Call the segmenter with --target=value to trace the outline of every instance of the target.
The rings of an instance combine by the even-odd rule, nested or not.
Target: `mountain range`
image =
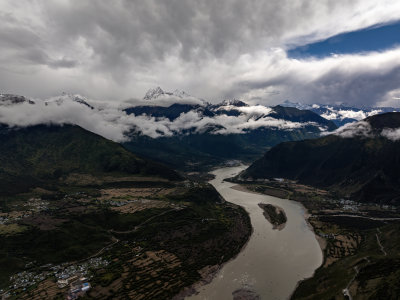
[[[387,107],[369,107],[359,108],[344,104],[335,105],[327,104],[305,104],[298,102],[293,102],[286,100],[280,105],[287,107],[294,107],[303,110],[309,110],[314,112],[318,114],[324,118],[332,121],[338,126],[342,126],[348,123],[359,121],[373,115],[389,112],[399,112],[400,110],[399,108]]]
[[[318,137],[320,133],[336,129],[336,125],[312,112],[279,106],[271,107],[260,105],[251,105],[236,99],[223,101],[217,104],[210,104],[202,99],[191,96],[182,91],[166,92],[158,87],[147,92],[144,99],[113,106],[89,100],[79,95],[65,94],[45,100],[28,100],[24,97],[14,96],[20,100],[11,102],[7,100],[12,96],[3,97],[3,103],[7,103],[0,112],[0,122],[12,126],[20,127],[44,124],[74,124],[118,142],[122,142],[125,147],[133,152],[154,160],[168,164],[175,168],[185,169],[198,168],[199,165],[220,163],[230,159],[235,159],[251,161],[260,156],[267,149],[283,141],[295,140]]]
[[[212,165],[229,160],[242,160],[250,162],[259,157],[270,148],[282,142],[314,138],[330,132],[345,124],[363,119],[364,117],[395,109],[391,108],[359,109],[343,106],[335,106],[314,104],[308,105],[286,101],[281,105],[273,106],[253,105],[237,99],[228,99],[214,105],[200,98],[194,97],[183,91],[176,90],[170,93],[158,87],[148,91],[142,100],[132,99],[116,105],[104,102],[90,100],[80,95],[66,94],[42,100],[7,94],[0,95],[0,123],[19,127],[46,124],[69,124],[76,125],[115,141],[120,142],[129,150],[148,158],[167,164],[172,167],[186,170],[195,169],[202,165]]]
[[[321,132],[330,131],[337,129],[335,124],[310,111],[280,106],[269,107],[258,105],[251,105],[236,99],[224,101],[218,104],[210,104],[206,102],[189,104],[175,103],[169,106],[151,105],[143,105],[126,108],[125,111],[129,116],[154,118],[154,123],[171,124],[173,129],[172,134],[160,136],[156,138],[147,136],[138,131],[133,131],[129,137],[129,141],[124,142],[124,146],[131,151],[168,164],[176,168],[188,170],[193,169],[199,169],[199,166],[210,166],[223,162],[228,159],[251,161],[258,157],[267,149],[283,141],[318,137]],[[159,93],[152,91],[144,97],[149,101],[156,100],[162,95],[159,89]]]

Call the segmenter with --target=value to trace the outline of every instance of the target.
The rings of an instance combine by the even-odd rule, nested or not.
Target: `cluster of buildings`
[[[39,212],[48,210],[49,202],[47,201],[42,200],[38,198],[30,198],[29,201],[23,204],[24,207],[28,207],[30,212]]]
[[[357,212],[355,211],[359,211],[359,209],[360,203],[354,202],[356,201],[348,200],[341,199],[339,202],[342,207],[343,210]]]
[[[36,198],[31,198],[28,202],[21,205],[27,209],[23,210],[17,210],[7,213],[0,213],[0,224],[7,224],[18,221],[24,218],[30,217],[35,213],[48,210],[49,202]]]
[[[90,291],[91,286],[87,278],[78,273],[66,279],[60,279],[56,282],[59,288],[63,288],[69,285],[69,289],[66,298],[70,300],[71,299],[76,299],[81,296],[85,294],[89,289]]]
[[[362,210],[366,208],[372,208],[377,209],[377,208],[388,211],[388,210],[392,211],[396,211],[397,207],[396,206],[388,205],[382,205],[374,203],[361,203],[354,201],[346,199],[341,199],[338,201],[342,208],[343,210],[356,212]]]
[[[335,234],[331,233],[330,234],[319,232],[318,235],[326,239],[333,239],[334,241],[335,237]]]
[[[108,202],[111,206],[120,207],[130,203],[138,202],[141,200],[137,199],[135,200],[118,200],[120,201],[111,200]]]
[[[23,271],[23,272],[18,273],[10,277],[11,284],[10,288],[15,290],[16,289],[20,289],[24,290],[28,287],[36,283],[44,280],[47,276],[45,273],[39,273],[39,274],[32,272]]]
[[[97,269],[105,267],[110,263],[107,260],[100,257],[92,258],[79,264],[70,265],[67,263],[59,265],[48,264],[39,268],[46,271],[38,272],[32,272],[24,271],[16,274],[10,277],[11,284],[6,293],[8,294],[20,289],[24,291],[29,287],[42,281],[49,277],[54,276],[57,281],[58,288],[64,288],[69,285],[70,286],[68,294],[69,299],[75,299],[91,288],[89,281],[90,269]],[[3,291],[0,295],[5,292]]]
[[[60,265],[52,267],[53,273],[56,278],[58,281],[63,280],[65,280],[74,276],[77,274],[79,274],[83,276],[87,276],[89,273],[89,269],[98,269],[106,266],[110,263],[108,261],[100,257],[96,257],[98,258],[92,258],[80,264],[70,265],[66,267],[67,266]]]
[[[9,221],[9,218],[5,216],[0,216],[0,225],[5,224]]]

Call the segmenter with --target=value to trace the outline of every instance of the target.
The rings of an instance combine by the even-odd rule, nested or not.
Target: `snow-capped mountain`
[[[170,93],[164,91],[159,87],[148,91],[145,96],[146,102],[139,105],[129,107],[124,110],[128,115],[140,118],[154,118],[153,125],[145,126],[150,128],[157,127],[155,124],[159,124],[158,129],[150,136],[155,137],[177,135],[190,133],[201,133],[205,131],[211,134],[246,134],[253,130],[257,130],[263,128],[274,128],[277,130],[288,130],[305,129],[309,132],[317,133],[332,130],[336,128],[333,123],[311,112],[303,112],[297,109],[285,109],[282,107],[269,107],[261,105],[250,105],[238,99],[228,99],[216,104],[210,104],[203,100],[202,105],[196,103],[187,103],[183,101],[188,94],[184,92],[177,91]],[[165,106],[165,101],[160,105],[158,104],[160,99],[167,97],[174,97],[169,99],[174,101]],[[182,98],[176,95],[183,95]]]
[[[74,124],[118,142],[124,142],[126,147],[135,152],[159,161],[177,166],[190,165],[190,161],[202,159],[207,163],[229,159],[253,159],[261,155],[268,148],[280,142],[319,137],[322,132],[329,132],[337,128],[334,123],[310,111],[281,106],[269,107],[261,105],[251,105],[236,99],[226,100],[218,104],[211,104],[180,91],[164,92],[160,87],[147,92],[144,100],[132,99],[131,106],[105,105],[101,108],[102,103],[94,100],[89,101],[81,95],[65,94],[44,100],[37,100],[35,106],[18,96],[7,96],[7,103],[15,103],[7,106],[0,106],[0,123],[14,127],[23,127],[41,124]]]
[[[36,103],[22,96],[8,95],[2,95],[0,102],[8,105],[6,110],[4,105],[4,112],[0,112],[0,122],[8,123],[14,126],[30,124],[51,123],[72,123],[84,126],[86,129],[93,130],[97,123],[102,124],[102,128],[94,131],[118,141],[128,132],[133,132],[153,138],[205,133],[214,135],[247,134],[253,131],[268,129],[288,132],[300,130],[306,135],[311,134],[312,136],[335,129],[333,123],[312,112],[286,108],[281,106],[271,107],[260,105],[250,105],[238,99],[227,99],[218,104],[211,104],[198,98],[193,97],[182,91],[166,92],[158,87],[147,92],[144,98],[149,100],[139,100],[127,108],[123,106],[105,106],[101,109],[101,102],[91,101],[81,95],[64,93],[60,95],[43,100],[37,99]],[[114,127],[118,133],[114,139],[111,132]],[[107,133],[102,133],[103,128],[107,128]],[[27,106],[28,103],[35,104],[31,107]],[[93,121],[88,120],[93,117]]]
[[[146,100],[152,100],[157,99],[161,97],[167,97],[174,96],[178,98],[188,98],[192,97],[192,96],[183,91],[177,89],[172,92],[168,92],[164,91],[161,87],[155,87],[157,88],[150,89],[148,90],[143,99]]]
[[[57,105],[61,105],[66,102],[70,102],[70,101],[85,105],[91,109],[95,108],[87,102],[89,101],[84,97],[80,95],[76,94],[74,94],[62,93],[61,95],[49,98],[44,102],[46,106],[55,104]]]
[[[153,89],[149,89],[145,95],[143,99],[146,100],[151,100],[156,99],[161,96],[166,95],[167,93],[163,91],[160,87],[157,87]],[[168,93],[168,95],[172,95],[172,93]]]
[[[0,106],[6,106],[18,104],[27,103],[31,104],[35,104],[35,102],[34,101],[23,96],[16,95],[10,94],[0,94]]]
[[[62,93],[61,95],[48,98],[44,100],[37,99],[33,100],[24,96],[17,95],[11,94],[0,94],[0,106],[10,106],[27,103],[32,105],[37,104],[39,105],[44,104],[45,106],[54,105],[60,106],[66,103],[78,103],[83,105],[91,109],[94,109],[94,106],[88,103],[88,99],[83,96],[76,94],[72,94]]]
[[[318,114],[325,119],[333,121],[337,126],[341,126],[352,122],[359,121],[368,117],[378,114],[388,112],[396,112],[400,111],[400,109],[396,108],[388,107],[378,107],[372,108],[368,107],[364,108],[359,108],[350,106],[343,104],[338,105],[322,104],[305,104],[298,102],[291,102],[287,100],[280,105],[287,107],[294,107],[303,110],[309,110],[314,112]]]
[[[160,87],[156,87],[147,91],[142,101],[134,101],[138,104],[134,106],[159,106],[166,107],[174,104],[189,105],[199,105],[204,106],[209,104],[205,100],[190,95],[184,91],[178,90],[177,89],[172,92],[165,91]]]
[[[240,100],[236,99],[229,100],[228,98],[228,100],[224,100],[224,101],[220,103],[220,106],[233,106],[240,107],[249,106],[248,104]]]
[[[281,106],[269,107],[261,105],[251,105],[239,100],[226,100],[218,104],[196,105],[187,105],[175,103],[167,107],[155,106],[139,106],[124,110],[127,114],[137,120],[138,126],[133,130],[129,141],[124,144],[127,149],[173,166],[190,170],[198,170],[198,163],[209,164],[221,162],[227,159],[252,160],[260,156],[270,147],[282,142],[319,137],[322,132],[330,132],[337,128],[335,124],[310,111]]]

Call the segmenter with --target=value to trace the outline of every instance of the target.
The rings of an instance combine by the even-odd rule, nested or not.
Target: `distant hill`
[[[250,106],[241,101],[236,100],[228,101],[219,104],[206,106],[175,104],[168,107],[150,106],[133,107],[126,110],[129,114],[139,115],[143,114],[157,118],[166,118],[173,121],[183,113],[193,112],[205,119],[210,118],[210,124],[205,123],[203,128],[189,127],[183,131],[170,136],[163,136],[154,138],[137,133],[130,134],[130,140],[124,143],[125,147],[133,152],[167,164],[175,168],[190,170],[196,170],[200,167],[214,165],[229,160],[237,160],[252,161],[261,155],[268,149],[284,141],[300,140],[319,137],[322,130],[331,131],[337,128],[334,123],[321,117],[314,112],[301,110],[294,108],[279,106],[269,108],[264,106]],[[245,128],[241,133],[216,123],[211,120],[230,119],[235,123],[242,118],[242,122],[255,123],[254,127]]]
[[[34,186],[41,185],[70,173],[80,173],[96,175],[111,174],[126,174],[149,175],[172,179],[180,179],[179,175],[174,171],[164,166],[139,157],[126,150],[119,144],[108,140],[100,136],[90,132],[78,126],[69,125],[59,126],[40,125],[22,128],[11,128],[1,124],[0,129],[0,194],[20,192]]]
[[[343,196],[348,196],[358,201],[384,203],[400,204],[400,140],[385,137],[385,130],[394,130],[400,128],[400,113],[386,113],[367,118],[360,125],[367,126],[366,130],[359,132],[354,131],[353,137],[349,133],[352,128],[346,130],[346,135],[331,135],[316,139],[282,143],[274,147],[239,176],[244,179],[277,178],[287,178],[318,187],[328,188]]]
[[[272,108],[274,111],[272,115],[278,118],[294,122],[314,122],[321,126],[325,126],[330,131],[335,130],[337,127],[334,122],[330,121],[311,111],[307,110],[303,110],[291,107],[287,107],[279,105]]]
[[[367,117],[379,114],[390,112],[399,112],[400,110],[399,108],[387,107],[365,107],[361,108],[353,107],[347,104],[334,105],[330,104],[305,104],[298,102],[291,102],[287,100],[280,105],[287,107],[292,107],[297,108],[301,110],[309,110],[316,113],[322,117],[333,122],[338,126],[342,126],[348,123],[359,121]]]

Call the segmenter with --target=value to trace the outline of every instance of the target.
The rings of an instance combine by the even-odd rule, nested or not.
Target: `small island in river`
[[[263,214],[268,221],[273,225],[273,229],[276,229],[281,230],[285,227],[287,220],[286,214],[285,214],[284,210],[280,207],[269,204],[259,203],[258,206],[264,210]]]

